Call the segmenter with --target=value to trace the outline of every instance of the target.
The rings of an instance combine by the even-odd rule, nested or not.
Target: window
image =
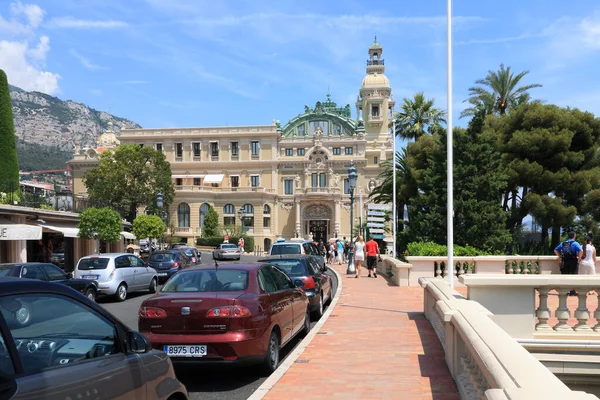
[[[333,127],[333,134],[336,136],[340,136],[342,131],[342,129],[340,125],[334,124]]]
[[[269,205],[265,204],[263,210],[263,227],[266,228],[270,228],[270,215],[271,209]]]
[[[324,136],[326,136],[330,133],[328,129],[329,125],[328,121],[311,121],[309,124],[309,131],[312,136],[317,129],[317,128],[321,128],[322,131]]]
[[[184,227],[189,228],[190,226],[190,208],[188,204],[186,203],[181,203],[178,207],[178,227]]]
[[[206,203],[205,203],[203,204],[202,204],[199,211],[200,211],[200,229],[204,228],[203,227],[205,216],[208,211],[209,211],[210,207],[210,205]]]
[[[289,195],[293,195],[294,183],[293,179],[285,179],[284,182],[284,194]]]
[[[257,175],[252,175],[251,177],[250,175],[251,185],[254,189],[255,188],[259,186],[259,176]]]
[[[40,267],[43,269],[47,276],[50,281],[65,280],[66,278],[65,274],[61,269],[54,265],[50,264],[45,264]]]
[[[316,173],[312,173],[311,178],[311,187],[315,188],[318,187],[318,174]]]
[[[235,225],[235,207],[231,204],[226,204],[223,209],[224,219],[224,226],[233,225]]]
[[[345,154],[348,155],[352,155],[353,153],[353,148],[351,147],[346,147],[345,150]]]
[[[248,286],[248,279],[249,275],[248,271],[242,270],[222,269],[216,270],[201,270],[187,271],[176,275],[166,283],[161,292],[219,292],[242,291],[246,290]]]
[[[325,188],[327,186],[327,182],[326,175],[325,173],[320,173],[319,176],[319,185],[321,188]]]
[[[373,159],[373,164],[378,164],[378,157],[375,156]]]
[[[251,156],[255,158],[259,157],[259,152],[260,148],[259,141],[251,141]]]
[[[232,157],[239,157],[239,143],[237,142],[231,142],[231,153]]]
[[[193,157],[196,159],[200,159],[201,155],[201,143],[199,142],[194,142],[193,144],[192,142]]]
[[[288,156],[293,156],[293,149],[285,149],[285,155]]]
[[[58,353],[58,359],[54,357],[35,357],[35,362],[22,362],[25,375],[38,374],[50,368],[68,368],[79,363],[89,363],[91,358],[97,358],[108,364],[119,362],[106,357],[119,352],[120,343],[117,337],[115,326],[99,313],[76,301],[64,296],[45,293],[35,293],[37,294],[9,295],[0,298],[0,311],[6,321],[11,334],[15,341],[21,341],[21,345],[32,343],[46,342],[50,347],[53,342],[58,349],[62,346],[58,343],[72,343],[77,342],[78,346],[69,346],[68,353]],[[30,318],[30,315],[41,315],[45,318]],[[28,319],[23,324],[23,317]]]
[[[21,277],[23,278],[41,280],[46,280],[45,276],[44,275],[39,266],[26,266],[22,268],[21,273]]]
[[[14,365],[13,364],[10,357],[6,357],[4,362],[0,362],[0,373],[1,373],[10,377],[13,377],[15,373]],[[1,333],[0,335],[0,354],[8,354],[7,347],[5,344],[5,341]]]
[[[156,143],[155,146],[155,150],[161,152],[163,152],[163,144],[161,143]]]
[[[305,136],[306,134],[305,129],[305,125],[303,124],[301,125],[299,125],[297,129],[297,135],[300,136]]]
[[[183,158],[183,143],[180,142],[175,144],[175,157],[179,159]]]
[[[277,268],[272,268],[272,273],[276,281],[278,290],[285,290],[289,289],[294,288],[294,285],[290,278],[282,271]]]
[[[238,188],[239,186],[239,176],[230,176],[231,182],[231,187],[234,188]]]
[[[196,186],[200,186],[201,184],[201,178],[193,178],[193,185]]]
[[[372,108],[372,116],[375,117],[379,117],[380,113],[379,115],[379,106],[373,105]]]
[[[305,150],[304,148],[301,148],[297,149],[297,155],[300,156],[304,156],[305,154]]]
[[[211,157],[216,158],[220,157],[219,156],[219,146],[218,142],[211,142],[210,145],[211,153]]]
[[[225,215],[231,214],[232,215],[236,214],[235,213],[235,207],[231,204],[226,204],[224,207],[224,211],[223,211]]]
[[[242,223],[242,227],[248,229],[248,228],[252,228],[254,225],[254,207],[250,204],[244,204],[243,208],[245,212],[245,216],[243,219]]]
[[[277,285],[274,277],[271,272],[271,266],[265,266],[259,270],[258,276],[259,278],[259,285],[264,292],[268,293],[272,293],[277,291]]]
[[[341,148],[339,147],[334,147],[333,150],[333,155],[340,155],[341,153]]]
[[[182,178],[176,178],[176,186],[181,186],[182,184]]]

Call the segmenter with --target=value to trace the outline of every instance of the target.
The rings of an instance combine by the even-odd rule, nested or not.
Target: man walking
[[[374,236],[370,234],[369,241],[366,242],[365,247],[367,255],[367,261],[368,277],[371,277],[371,273],[373,273],[373,277],[377,278],[376,268],[378,259],[380,256],[380,251],[378,243],[374,240]]]

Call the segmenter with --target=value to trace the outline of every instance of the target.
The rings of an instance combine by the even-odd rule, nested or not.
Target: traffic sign
[[[389,211],[391,210],[391,206],[386,204],[368,203],[368,209],[371,210],[378,210]]]
[[[383,211],[379,211],[369,210],[367,214],[369,216],[384,216],[387,214]]]
[[[367,227],[382,228],[386,227],[384,223],[368,222],[367,225]]]
[[[385,222],[385,218],[384,217],[380,217],[368,216],[367,219],[368,222]]]
[[[381,234],[374,234],[373,237],[375,239],[385,239],[385,235]]]
[[[369,230],[369,232],[374,234],[375,233],[385,233],[385,231],[386,230],[377,228],[373,228]]]

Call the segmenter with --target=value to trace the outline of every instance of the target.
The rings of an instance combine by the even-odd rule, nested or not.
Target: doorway
[[[326,243],[328,239],[328,230],[329,220],[308,220],[308,233],[312,233],[314,241]]]

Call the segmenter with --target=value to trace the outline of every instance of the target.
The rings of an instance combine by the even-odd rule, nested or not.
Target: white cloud
[[[106,70],[110,68],[106,67],[95,64],[87,58],[79,53],[74,49],[70,49],[69,53],[74,57],[79,60],[82,65],[86,68],[93,71],[98,70]]]
[[[10,19],[4,19],[0,14],[0,32],[5,31],[12,35],[29,34],[33,32],[42,22],[45,12],[39,6],[35,5],[23,4],[20,1],[10,4]]]
[[[556,21],[543,31],[549,38],[549,52],[552,56],[552,66],[563,66],[565,60],[569,60],[578,59],[600,50],[600,13],[580,19],[569,17],[565,17]]]
[[[123,21],[113,20],[87,20],[77,19],[73,17],[68,16],[66,17],[56,17],[49,21],[48,26],[55,28],[65,28],[88,29],[115,29],[127,27],[129,24]]]
[[[49,37],[45,36],[41,36],[39,42],[36,47],[28,50],[28,55],[37,61],[44,62],[46,58],[47,54],[50,49],[50,44],[49,46],[50,41]]]

